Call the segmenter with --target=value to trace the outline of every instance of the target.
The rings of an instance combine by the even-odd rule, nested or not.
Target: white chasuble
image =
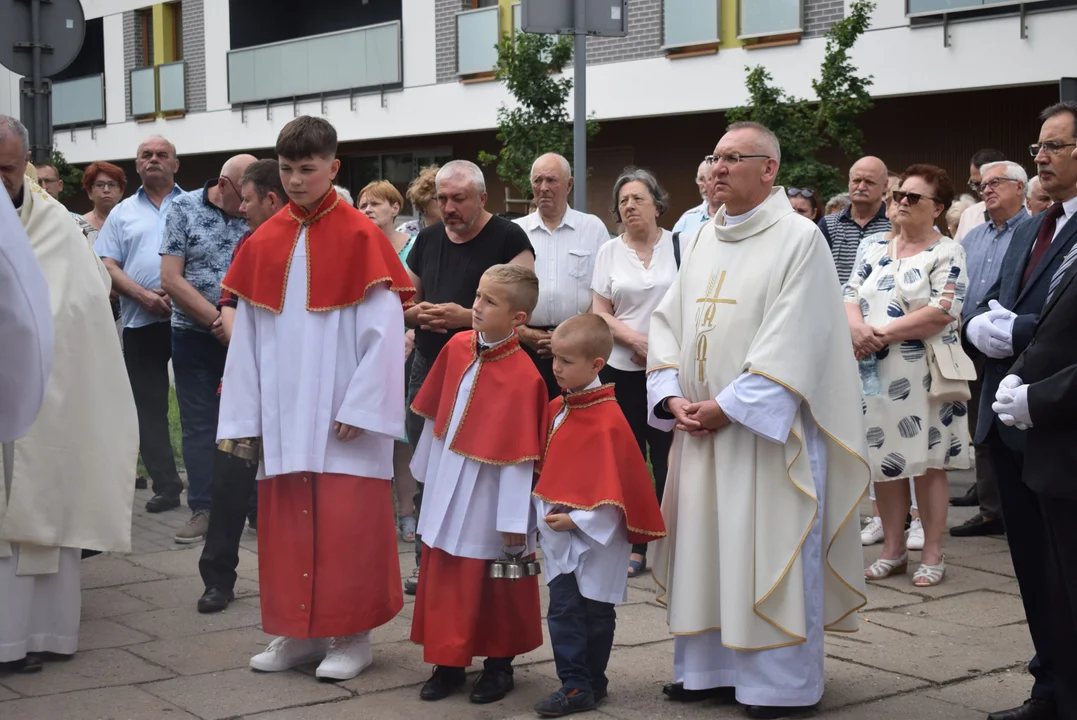
[[[856,631],[858,609],[865,604],[862,555],[856,511],[868,482],[859,379],[832,257],[817,227],[795,214],[782,188],[774,188],[769,198],[744,223],[726,227],[724,207],[685,250],[680,273],[651,320],[647,371],[677,369],[681,396],[693,402],[715,399],[745,373],[756,374],[786,388],[798,401],[786,437],[779,443],[739,422],[702,438],[676,433],[662,507],[669,537],[658,541],[652,554],[655,577],[673,634],[690,635],[720,629],[722,646],[739,650],[766,650],[805,643],[818,624],[829,630]],[[814,571],[807,566],[808,541],[817,520],[822,559],[822,617],[813,619],[805,599]],[[810,448],[814,436],[826,447]],[[816,481],[813,464],[823,475]]]

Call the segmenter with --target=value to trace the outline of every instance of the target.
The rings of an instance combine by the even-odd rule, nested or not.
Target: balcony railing
[[[720,37],[720,21],[721,17],[719,0],[664,0],[664,31],[663,48],[672,49],[719,42]]]
[[[460,76],[491,72],[496,69],[498,56],[497,46],[501,38],[500,21],[500,7],[491,7],[461,12],[456,15],[456,24],[457,72]]]
[[[137,118],[154,116],[159,113],[168,114],[182,113],[186,111],[185,92],[185,63],[181,61],[171,63],[134,69],[130,73],[131,115]]]
[[[131,114],[135,117],[151,116],[157,114],[157,97],[156,66],[148,66],[147,67],[137,68],[130,71],[130,94]]]
[[[910,17],[941,15],[949,13],[956,13],[1008,6],[1031,5],[1044,1],[1042,0],[906,0],[906,14]]]
[[[52,123],[56,127],[101,123],[105,122],[104,76],[99,74],[53,83],[52,88]]]
[[[230,104],[241,104],[395,85],[402,82],[401,22],[392,22],[236,50],[228,52],[228,89]]]
[[[745,39],[777,36],[803,32],[803,0],[740,0],[738,7],[738,38]]]

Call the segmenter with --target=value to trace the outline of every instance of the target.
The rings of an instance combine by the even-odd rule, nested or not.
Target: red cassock
[[[337,474],[304,472],[281,475],[259,482],[259,575],[264,632],[293,638],[336,637],[372,629],[391,620],[403,607],[391,485],[388,480]],[[225,293],[277,314],[283,311],[287,280],[296,245],[305,227],[307,289],[304,308],[313,312],[343,309],[362,303],[369,289],[383,283],[407,306],[415,290],[386,236],[364,215],[340,199],[332,189],[311,213],[291,203],[262,225],[241,245],[222,283]]]
[[[624,511],[629,542],[636,544],[647,543],[666,535],[664,522],[651,478],[630,428],[615,398],[613,384],[555,398],[548,407],[551,424],[546,449],[534,495],[549,504],[584,510],[592,510],[601,505],[615,505]],[[552,422],[567,404],[567,413],[555,429]]]
[[[473,363],[479,362],[463,418],[448,448],[470,460],[493,465],[510,465],[538,460],[543,449],[546,423],[547,395],[545,384],[528,356],[520,350],[518,336],[485,351],[479,350],[475,331],[456,334],[439,354],[413,404],[412,411],[434,422],[434,436],[442,440],[448,430],[462,377]],[[412,642],[424,645],[424,660],[431,664],[466,668],[474,657],[510,657],[528,652],[542,645],[541,611],[537,576],[513,581],[489,578],[490,560],[458,557],[424,544],[411,633]]]

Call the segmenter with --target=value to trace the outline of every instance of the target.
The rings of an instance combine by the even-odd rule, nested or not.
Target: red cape
[[[591,510],[601,505],[615,505],[624,510],[629,541],[634,544],[650,542],[667,534],[650,475],[630,428],[615,398],[613,384],[606,385],[556,398],[550,403],[549,416],[552,423],[567,402],[568,410],[562,422],[550,431],[540,477],[532,494],[552,505],[561,505],[576,509]]]
[[[434,436],[441,440],[446,434],[464,373],[478,359],[479,365],[460,425],[449,446],[453,452],[486,464],[507,465],[540,459],[545,440],[547,393],[545,384],[530,358],[522,352],[517,335],[503,343],[479,353],[476,331],[455,334],[440,352],[412,405],[413,412],[434,422]]]
[[[239,250],[222,282],[224,290],[256,306],[278,313],[282,312],[289,268],[301,232],[305,226],[308,283],[306,305],[307,311],[327,311],[354,306],[362,302],[368,290],[375,285],[384,284],[399,295],[403,305],[408,306],[415,289],[388,239],[364,214],[340,200],[335,190],[331,190],[310,214],[292,201],[256,230]]]

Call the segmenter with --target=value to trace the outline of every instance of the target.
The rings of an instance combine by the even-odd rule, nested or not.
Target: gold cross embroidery
[[[705,308],[702,320],[702,326],[707,327],[712,327],[714,318],[716,311],[717,304],[737,304],[736,300],[728,298],[721,298],[721,292],[726,274],[726,271],[722,270],[712,296],[697,299],[696,304],[705,304]]]

